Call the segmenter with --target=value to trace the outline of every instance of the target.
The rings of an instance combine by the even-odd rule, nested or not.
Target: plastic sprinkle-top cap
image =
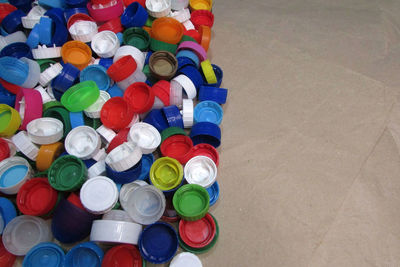
[[[167,17],[163,17],[153,21],[152,28],[152,38],[156,39],[160,41],[172,44],[176,44],[181,40],[185,30],[181,23],[175,19]]]
[[[188,136],[179,134],[180,135],[175,135],[171,136],[164,140],[164,142],[162,143],[160,148],[162,155],[170,157],[178,160],[180,163],[185,164],[190,158],[190,153],[193,146],[193,142],[192,141]]]
[[[107,252],[104,257],[102,264],[103,267],[129,266],[136,267],[142,267],[142,259],[139,251],[136,246],[127,244],[123,244],[125,245],[119,245],[114,247],[107,251]]]
[[[98,98],[100,94],[99,89],[97,86],[96,82],[92,81],[93,80],[89,80],[77,84],[71,87],[62,95],[61,99],[61,103],[71,112],[77,112],[82,111],[90,106],[95,103]]]
[[[100,267],[104,254],[103,250],[99,246],[92,242],[85,242],[77,245],[72,248],[67,254],[65,258],[65,263],[64,261],[65,266],[85,267],[89,266],[94,267]]]
[[[101,121],[105,126],[109,128],[117,131],[121,130],[129,125],[132,120],[134,113],[131,108],[125,100],[121,97],[113,97],[104,104],[102,108],[100,117]]]
[[[76,67],[80,70],[83,70],[90,62],[92,57],[92,53],[90,47],[84,43],[80,41],[69,41],[64,44],[61,49],[62,60],[66,63],[70,63]]]
[[[216,226],[214,221],[210,214],[206,214],[202,219],[195,221],[189,221],[181,220],[179,224],[179,235],[182,241],[186,244],[194,248],[201,248],[206,246],[211,243],[216,233]]]
[[[143,122],[138,122],[133,125],[130,129],[128,137],[128,140],[138,145],[142,151],[143,154],[149,154],[155,151],[160,144],[161,142],[161,138],[160,134],[157,129],[153,126],[147,123]]]
[[[80,198],[84,207],[90,212],[96,214],[102,214],[107,212],[111,210],[114,206],[118,200],[119,193],[117,187],[113,181],[109,178],[104,176],[99,176],[91,178],[84,183],[80,191]]]
[[[23,261],[22,267],[39,267],[44,265],[47,267],[58,267],[63,266],[65,256],[64,252],[61,247],[54,243],[46,242],[45,243],[41,243],[35,246],[28,252]]]
[[[155,96],[153,91],[151,87],[149,87],[146,83],[142,82],[136,82],[129,86],[126,90],[124,94],[124,98],[130,105],[133,111],[133,112],[141,114],[146,112],[150,110],[154,103],[154,100]]]
[[[209,207],[209,196],[205,188],[201,186],[194,184],[187,184],[179,188],[175,193],[173,199],[173,205],[176,211],[181,218],[188,221],[195,221],[203,218],[208,211]]]
[[[150,262],[157,264],[165,263],[172,259],[176,252],[179,244],[177,234],[173,227],[168,224],[161,222],[157,222],[145,228],[140,237],[139,244],[139,249],[144,259]]]
[[[80,187],[84,182],[86,178],[87,174],[87,169],[83,161],[78,158],[74,156],[67,155],[60,157],[54,161],[49,170],[48,175],[49,182],[52,187],[59,191],[74,191],[80,188]]]
[[[181,164],[176,160],[172,158],[167,157],[163,157],[156,160],[151,167],[150,172],[150,179],[153,185],[162,190],[167,191],[177,187],[182,181],[183,177],[183,168]]]
[[[194,267],[203,267],[203,266],[200,260],[195,254],[188,252],[182,252],[175,256],[170,263],[169,267],[189,267],[187,266]]]

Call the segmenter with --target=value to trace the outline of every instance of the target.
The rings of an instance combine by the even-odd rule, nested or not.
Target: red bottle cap
[[[86,211],[86,210],[81,202],[80,197],[79,195],[75,193],[72,193],[68,196],[67,201],[68,201],[75,206],[81,209]]]
[[[205,156],[211,158],[215,163],[217,167],[219,164],[219,154],[217,150],[211,145],[206,143],[202,143],[195,145],[192,149],[190,153],[190,158],[197,156]]]
[[[114,247],[107,251],[107,252],[104,256],[102,263],[102,267],[112,267],[125,266],[138,267],[142,267],[142,259],[139,250],[134,246],[129,244],[125,244],[123,245],[119,245]]]
[[[214,220],[208,212],[202,219],[195,221],[189,221],[181,220],[179,224],[179,233],[180,237],[184,243],[191,247],[196,248],[202,248],[206,246],[211,243],[211,242],[215,236],[216,232],[216,225]]]
[[[184,164],[190,159],[191,153],[190,153],[193,146],[193,142],[192,142],[191,138],[185,135],[173,135],[164,140],[160,147],[161,152],[163,156],[167,156],[176,159],[182,164]]]
[[[127,55],[120,58],[107,69],[107,73],[111,79],[112,79],[117,82],[121,81],[127,78],[136,70],[137,66],[136,62],[132,56],[131,55]]]
[[[23,88],[19,86],[8,82],[0,78],[0,84],[8,91],[13,94],[18,94],[19,92],[19,91]]]
[[[109,30],[109,31],[113,31],[114,33],[118,33],[123,31],[123,28],[119,17],[112,19],[106,22],[98,28],[98,32]]]
[[[6,3],[0,3],[0,24],[4,18],[9,14],[17,9],[16,7],[10,4]]]
[[[129,134],[129,130],[131,129],[125,128],[127,129],[122,129],[112,140],[107,148],[107,153],[109,153],[115,148],[123,143],[127,141],[127,138]]]
[[[93,0],[89,1],[94,5],[97,5],[102,4],[100,5],[105,5],[109,4],[112,0]]]
[[[134,113],[140,113],[138,114],[144,113],[150,110],[152,107],[154,103],[155,96],[153,91],[151,87],[149,87],[146,83],[142,82],[138,82],[131,84],[126,90],[123,97],[129,104]]]
[[[10,149],[7,142],[4,139],[0,138],[0,161],[1,161],[9,157],[10,155]]]
[[[190,29],[192,30],[188,30],[184,32],[184,36],[185,35],[189,36],[196,40],[196,42],[200,44],[201,42],[201,37],[200,33],[196,30],[194,29]]]
[[[5,267],[11,267],[13,266],[16,259],[16,256],[10,253],[6,250],[2,241],[2,237],[0,235],[0,266]]]
[[[82,21],[90,21],[95,22],[95,20],[88,15],[83,13],[77,13],[73,15],[68,19],[67,26],[68,30],[75,22]]]
[[[143,8],[146,8],[145,4],[146,0],[123,0],[125,7],[126,7],[134,2],[138,2]]]
[[[170,93],[171,87],[170,82],[169,82],[165,80],[161,80],[157,82],[152,86],[152,87],[154,94],[162,101],[165,106],[169,106],[170,104]]]
[[[56,204],[58,196],[57,190],[53,189],[49,183],[47,178],[36,178],[28,181],[24,183],[18,192],[16,201],[18,209],[24,214],[27,215],[39,216],[44,215],[48,213],[53,209]]]
[[[115,131],[119,131],[127,127],[133,119],[134,113],[132,109],[128,103],[121,97],[113,97],[106,102],[103,106],[101,110],[100,117],[102,123],[107,127]]]
[[[191,13],[191,19],[190,19],[197,30],[202,25],[208,26],[208,27],[212,28],[214,21],[214,17],[213,13],[207,10],[197,10]]]

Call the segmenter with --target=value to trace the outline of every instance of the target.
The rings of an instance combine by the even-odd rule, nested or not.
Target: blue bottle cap
[[[194,123],[203,122],[209,122],[214,123],[218,125],[221,123],[223,116],[223,110],[219,104],[217,102],[213,101],[202,101],[195,106],[194,111]]]
[[[40,27],[39,28],[39,35],[40,39],[39,42],[44,45],[50,45],[52,41],[53,23],[52,19],[48,17],[41,17],[39,23]]]
[[[163,111],[161,110],[163,109],[152,109],[147,115],[143,121],[152,125],[160,132],[169,127],[167,119],[166,119]]]
[[[13,94],[8,91],[2,86],[0,84],[0,104],[6,104],[12,107],[16,106],[15,105],[15,103],[16,95]]]
[[[124,93],[118,86],[119,85],[115,84],[114,85],[110,87],[107,91],[110,95],[112,97],[122,97]]]
[[[178,127],[183,129],[184,127],[182,116],[178,107],[173,105],[171,106],[163,107],[162,110],[168,123],[169,127]]]
[[[64,13],[63,9],[59,8],[53,8],[46,11],[47,12],[43,15],[50,17],[55,23],[66,24],[66,19],[65,21]]]
[[[192,128],[190,133],[190,137],[192,140],[194,145],[196,145],[202,143],[206,143],[211,145],[215,147],[216,148],[220,145],[221,141],[221,131],[218,125],[208,122],[201,122],[194,124]]]
[[[219,197],[220,191],[218,182],[216,181],[212,186],[206,189],[210,197],[210,206],[214,205],[217,201]]]
[[[1,235],[6,225],[13,219],[17,216],[16,209],[12,202],[8,199],[3,197],[0,197],[0,214],[2,218],[3,223],[3,227],[1,228],[0,229],[0,233]]]
[[[12,43],[6,46],[2,49],[0,53],[0,57],[8,56],[18,58],[25,57],[31,59],[33,59],[30,46],[26,43],[20,42],[15,42],[17,43]]]
[[[7,36],[10,34],[6,32],[2,26],[0,26],[0,32],[1,36]]]
[[[94,267],[100,267],[104,254],[103,250],[97,245],[93,242],[85,242],[79,244],[75,246],[66,254],[65,261],[65,266],[85,267],[89,266]]]
[[[194,62],[190,59],[186,57],[179,57],[178,59],[177,57],[178,65],[178,71],[186,66],[196,66]]]
[[[144,65],[148,65],[149,63],[150,58],[153,53],[152,51],[148,51],[146,55],[145,61]]]
[[[116,32],[116,36],[118,37],[121,47],[123,43],[123,33],[119,32],[117,34]]]
[[[190,78],[193,83],[197,89],[202,85],[203,85],[204,81],[202,76],[200,72],[196,67],[192,66],[186,66],[176,71],[180,74],[183,74]]]
[[[40,0],[38,1],[39,5],[40,5],[48,9],[53,8],[65,8],[66,6],[64,0]]]
[[[66,5],[71,8],[86,7],[88,0],[65,0]]]
[[[151,167],[154,162],[155,159],[153,154],[146,154],[142,155],[142,166],[140,175],[138,179],[139,180],[145,180],[149,178],[149,174],[150,170]]]
[[[68,20],[72,15],[76,14],[81,13],[89,15],[88,11],[86,7],[76,7],[74,8],[68,8],[64,10],[64,16],[66,21],[68,21]]]
[[[103,66],[106,70],[107,69],[113,64],[113,58],[101,58],[99,61],[99,65]]]
[[[68,62],[66,65],[65,63],[61,72],[58,76],[52,80],[52,86],[53,90],[56,89],[62,92],[64,92],[70,88],[75,82],[79,76],[80,70]]]
[[[88,160],[83,160],[84,163],[87,168],[89,168],[95,164],[97,162],[93,159],[86,159]]]
[[[23,12],[27,13],[31,10],[32,6],[32,0],[9,0],[8,2],[14,6],[18,9],[22,10]]]
[[[0,58],[0,77],[10,83],[18,85],[22,85],[25,81],[28,76],[29,72],[29,65],[26,63],[16,58],[12,57],[5,56]]]
[[[215,74],[217,78],[217,83],[211,84],[204,84],[206,85],[216,87],[220,87],[223,79],[223,73],[222,69],[218,66],[214,64],[212,64],[213,69]]]
[[[131,168],[127,170],[120,172],[114,171],[107,163],[106,165],[106,169],[107,177],[111,178],[115,183],[120,184],[124,184],[132,182],[138,179],[140,176],[142,168],[142,161],[141,159],[138,163]]]
[[[138,246],[141,254],[144,259],[152,263],[159,264],[167,262],[172,259],[176,252],[178,248],[178,237],[176,232],[173,227],[166,223],[161,222],[157,222],[146,227],[141,234],[139,240]]]
[[[193,65],[198,68],[200,64],[200,62],[199,58],[193,51],[189,50],[181,50],[177,53],[176,57],[177,59],[181,58],[185,58],[190,59],[192,63],[188,65]],[[179,59],[178,61],[178,69],[182,68],[184,66],[179,65]]]
[[[145,8],[143,8],[138,2],[134,2],[127,6],[121,17],[121,23],[125,28],[136,27],[143,27],[145,24],[148,18],[148,14]]]
[[[55,44],[57,46],[62,46],[68,39],[68,31],[64,24],[62,24],[58,22],[53,19],[53,20],[55,23],[55,27],[54,34],[51,41],[51,44]]]
[[[70,120],[72,129],[80,126],[84,126],[84,117],[83,112],[69,112]]]
[[[107,73],[107,69],[104,67],[100,65],[90,65],[83,69],[80,73],[80,82],[91,80],[95,82],[97,86],[100,90],[106,91],[110,86],[111,81]]]
[[[60,267],[64,265],[65,254],[61,247],[54,243],[49,242],[45,242],[37,245],[30,249],[26,255],[21,266],[26,267],[40,267],[44,266],[51,267]]]
[[[38,47],[40,38],[40,25],[38,24],[36,24],[31,31],[28,37],[26,42],[29,47],[33,49],[37,47]]]
[[[205,101],[207,100],[214,101],[219,104],[225,104],[226,102],[228,91],[227,89],[218,87],[208,86],[204,85],[200,87],[198,96],[198,100],[201,101]]]
[[[27,15],[22,11],[23,10],[17,9],[9,14],[3,19],[1,24],[4,30],[8,33],[12,33],[16,31],[21,30],[23,29],[22,22],[21,18]]]

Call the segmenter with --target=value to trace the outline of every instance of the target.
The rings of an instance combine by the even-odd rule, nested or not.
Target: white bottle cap
[[[171,17],[175,19],[181,23],[182,23],[190,19],[191,17],[190,12],[188,8],[185,8],[174,12],[173,10],[169,15],[169,17]]]
[[[187,96],[189,99],[193,99],[195,98],[197,93],[196,88],[194,84],[190,78],[183,74],[181,74],[172,79],[171,83],[176,82],[180,84],[185,91]],[[172,87],[172,84],[171,85]]]
[[[195,156],[187,162],[184,168],[184,176],[186,180],[189,184],[197,184],[206,188],[210,187],[216,181],[217,173],[217,166],[211,158],[204,156]]]
[[[97,214],[103,214],[111,210],[115,205],[118,200],[119,193],[116,184],[110,178],[103,176],[98,176],[89,179],[83,184],[80,190],[80,198],[83,205],[90,213]]]
[[[134,59],[137,64],[137,69],[142,70],[143,70],[144,65],[145,61],[145,57],[143,52],[141,52],[138,48],[128,45],[126,45],[119,48],[118,48],[113,58],[113,61],[114,63],[120,58],[127,55],[131,55]]]
[[[31,178],[32,174],[32,170],[27,160],[21,157],[14,157],[14,156],[3,160],[0,163],[0,192],[9,195],[16,194],[24,183]]]
[[[106,91],[100,90],[100,94],[98,98],[95,103],[90,106],[84,110],[85,115],[89,117],[90,118],[100,118],[100,113],[103,106],[111,97]]]
[[[52,236],[49,224],[42,219],[38,217],[25,215],[21,215],[11,220],[6,226],[3,232],[2,239],[4,246],[6,250],[13,254],[18,256],[22,256],[26,254],[31,248],[38,244],[44,242],[48,242],[52,240]]]
[[[94,36],[91,43],[91,46],[94,52],[100,57],[104,58],[108,58],[113,57],[120,46],[120,42],[117,36],[114,32],[110,31],[101,31]]]
[[[96,155],[95,155],[91,158],[96,161],[104,161],[107,155],[105,148],[101,148]]]
[[[161,136],[158,130],[153,126],[147,123],[142,122],[138,122],[133,125],[130,129],[128,136],[128,140],[136,144],[141,149],[143,154],[149,154],[155,151],[161,142]]]
[[[108,165],[115,171],[120,172],[130,169],[132,167],[140,161],[142,157],[142,153],[140,148],[136,145],[130,142],[125,142],[118,146],[111,151],[107,156],[105,160]]]
[[[96,129],[97,132],[100,136],[103,143],[103,144],[108,145],[113,139],[116,135],[116,133],[111,129],[110,129],[103,125],[102,125]]]
[[[98,32],[97,24],[95,22],[91,21],[82,20],[76,22],[69,27],[69,33],[70,33],[73,40],[77,40],[86,43],[91,42],[92,39]]]
[[[199,258],[199,257],[192,253],[188,252],[182,252],[174,257],[170,263],[169,267],[201,267],[203,266]]]
[[[47,144],[51,144],[56,142],[62,139],[63,135],[63,123],[59,120],[54,118],[46,117],[42,117],[44,118],[39,118],[32,121],[28,123],[27,128],[27,132],[29,137],[33,143],[42,145]]]
[[[68,134],[65,140],[65,148],[68,154],[73,155],[79,158],[84,160],[89,159],[96,155],[100,149],[101,143],[100,137],[94,129],[88,126],[80,126],[71,130]]]
[[[63,68],[61,64],[59,63],[55,63],[57,64],[52,64],[40,74],[40,77],[39,82],[41,86],[46,86],[61,72]]]
[[[171,8],[174,10],[180,10],[185,8],[188,7],[189,3],[189,0],[172,0],[171,3]]]
[[[23,84],[22,83],[21,87],[26,88],[34,88],[37,84],[39,82],[40,74],[40,68],[39,64],[36,61],[23,57],[19,59],[28,64],[29,72],[27,77]]]
[[[145,74],[143,73],[141,69],[136,69],[132,74],[125,79],[116,83],[119,88],[124,91],[132,84],[136,82],[145,82],[147,78]]]
[[[194,29],[195,29],[195,27],[191,21],[192,20],[188,20],[182,23],[182,24],[187,31]]]
[[[27,40],[27,38],[24,32],[20,31],[18,31],[5,36],[0,36],[0,50],[2,49],[9,44],[19,42],[24,42],[24,44]]]
[[[40,44],[36,49],[32,49],[32,54],[34,59],[40,59],[57,58],[61,57],[61,47],[57,47],[56,45],[51,46],[53,47],[48,47],[45,45],[40,46]]]
[[[151,16],[155,18],[159,18],[167,16],[170,13],[171,9],[171,0],[146,0],[146,8],[150,16]]]
[[[27,15],[27,16],[22,17],[21,20],[24,28],[29,29],[33,29],[34,25],[38,23],[39,23],[40,19],[45,13],[47,10],[44,8],[38,5],[34,6],[32,8]]]
[[[164,194],[159,189],[154,186],[150,185],[146,185],[137,188],[130,193],[127,197],[127,200],[124,208],[134,221],[144,225],[148,225],[153,223],[159,220],[163,214],[165,209],[166,202]]]
[[[193,100],[191,99],[183,99],[183,107],[181,113],[184,125],[184,128],[191,128],[193,125],[194,107]]]
[[[39,85],[35,87],[34,90],[38,91],[41,95],[42,99],[42,103],[44,104],[50,102],[50,101],[54,101],[47,92],[42,86]]]
[[[154,104],[153,105],[152,109],[160,109],[164,107],[165,106],[163,102],[158,98],[160,97],[155,96]],[[148,114],[147,112],[146,115]]]
[[[142,226],[136,223],[123,221],[105,220],[95,220],[92,225],[90,236],[90,241],[98,242],[115,243],[120,243],[137,245],[140,235],[142,231]]]
[[[174,80],[171,80],[170,87],[170,105],[175,105],[180,108],[182,107],[182,99],[183,89],[181,84]]]
[[[134,124],[139,122],[140,121],[140,117],[139,114],[135,113],[133,117],[131,122],[130,123],[127,128],[129,128],[133,126]]]
[[[111,210],[103,215],[102,219],[104,220],[121,221],[130,222],[134,222],[127,212],[123,210]]]
[[[15,145],[18,149],[20,151],[31,160],[36,161],[36,158],[39,151],[39,149],[31,140],[28,136],[27,132],[25,131],[20,131],[11,138],[11,139]]]
[[[105,160],[101,160],[97,162],[90,167],[88,169],[88,178],[92,178],[98,176],[102,176],[106,175],[106,171]]]
[[[144,181],[140,180],[136,180],[136,181],[122,185],[119,196],[119,200],[121,205],[125,211],[128,206],[128,198],[131,193],[136,189],[142,186],[148,185],[149,184]]]

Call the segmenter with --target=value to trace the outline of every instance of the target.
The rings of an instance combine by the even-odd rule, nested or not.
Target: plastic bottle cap
[[[163,142],[168,138],[175,135],[187,135],[185,131],[181,128],[177,127],[169,127],[161,132],[161,141]]]
[[[193,142],[192,141],[188,136],[184,135],[174,135],[165,139],[163,143],[161,145],[160,149],[163,156],[167,156],[173,158],[177,160],[182,164],[184,164],[189,160],[191,155],[190,153],[193,146]]]
[[[178,62],[176,58],[172,53],[165,51],[157,51],[152,54],[150,58],[149,63],[150,71],[153,77],[160,80],[170,80],[175,74],[178,68]]]
[[[182,115],[181,115],[178,107],[174,105],[173,105],[166,107],[162,108],[164,115],[168,122],[168,125],[171,127],[177,127],[184,128],[182,117]]]
[[[204,75],[206,79],[207,83],[211,84],[216,83],[217,83],[217,78],[213,68],[209,59],[205,60],[206,61],[201,62],[201,68]]]
[[[152,89],[145,83],[141,82],[137,82],[132,84],[126,89],[126,90],[124,94],[124,98],[130,105],[133,112],[141,114],[146,112],[150,110],[154,103],[154,93]]]
[[[113,130],[118,131],[123,129],[128,126],[132,119],[134,115],[133,111],[125,100],[121,97],[113,97],[106,102],[103,106],[101,110],[100,118],[103,125]]]
[[[176,44],[181,40],[185,30],[181,23],[175,19],[173,18],[166,17],[162,17],[162,18],[157,19],[153,22],[152,27],[152,38],[156,39],[163,42],[171,44]]]
[[[0,138],[0,161],[1,161],[9,157],[10,157],[10,147],[9,147],[7,142],[4,139]]]
[[[209,207],[209,196],[205,188],[201,186],[194,184],[187,184],[179,188],[175,193],[173,199],[173,205],[176,211],[181,218],[188,221],[195,221],[203,218],[208,211]]]
[[[181,8],[183,9],[179,9],[174,12],[171,12],[169,15],[169,17],[171,17],[181,23],[182,23],[190,19],[191,17],[191,16],[190,12],[188,8]]]
[[[16,132],[19,127],[21,123],[21,118],[19,113],[13,108],[5,104],[0,104],[0,136],[3,137],[9,137],[13,135]]]
[[[127,6],[120,19],[121,19],[121,23],[125,28],[134,27],[140,27],[144,26],[148,18],[148,13],[145,8],[142,7],[139,3],[135,2],[133,2]]]
[[[27,132],[29,137],[33,143],[44,145],[42,144],[51,144],[57,142],[62,139],[63,135],[63,124],[60,120],[53,118],[47,117],[39,118],[31,121],[27,126]]]
[[[14,42],[16,43],[11,43],[6,46],[1,50],[0,55],[1,57],[8,56],[18,58],[24,57],[28,58],[32,58],[31,47],[30,49],[29,45],[24,42]]]
[[[144,181],[138,180],[135,181],[130,183],[128,183],[124,184],[121,188],[119,196],[119,201],[121,205],[124,210],[127,210],[128,206],[128,198],[133,191],[139,187],[144,186],[149,184]]]
[[[36,267],[43,266],[44,263],[47,266],[62,266],[64,262],[65,254],[61,247],[54,243],[46,242],[45,243],[41,243],[35,246],[28,252],[23,261],[23,266],[27,266]]]
[[[91,127],[87,126],[79,126],[70,131],[67,136],[65,140],[65,148],[68,154],[72,155],[84,160],[91,158],[99,152],[101,146],[101,142],[100,137],[97,133],[96,130]]]
[[[17,216],[16,209],[13,203],[9,199],[4,197],[0,197],[0,214],[3,226],[3,227],[0,228],[0,235],[3,231],[5,226],[13,219]],[[0,263],[2,262],[1,259],[1,248],[0,251]],[[0,249],[2,245],[1,241],[1,237],[0,239]]]
[[[114,182],[110,178],[103,176],[98,176],[90,179],[85,182],[82,187],[80,191],[80,195],[81,201],[84,207],[90,212],[94,214],[103,214],[111,210],[114,206],[118,200],[118,190]]]
[[[63,150],[64,148],[62,143],[61,142],[57,142],[55,143],[50,144],[46,145],[43,145],[40,147],[36,161],[36,166],[37,170],[42,171],[46,171],[60,154]]]
[[[121,172],[129,169],[139,162],[142,156],[141,149],[136,145],[130,142],[125,142],[114,149],[108,154],[105,160],[107,165],[109,165],[114,171]]]
[[[172,0],[171,3],[171,8],[174,10],[181,10],[187,7],[188,7],[189,3],[189,0]]]
[[[190,21],[192,20],[188,20],[182,23],[182,24],[184,27],[186,31],[195,29],[195,28],[192,22]]]
[[[61,72],[63,67],[62,66],[60,63],[56,63],[47,68],[47,69],[40,74],[40,77],[39,82],[41,86],[46,86]]]
[[[84,43],[80,41],[69,41],[64,44],[61,49],[62,60],[66,63],[70,63],[76,67],[80,70],[84,69],[89,63],[90,63],[92,55],[90,47]]]
[[[65,262],[63,263],[67,266],[85,267],[88,263],[92,266],[100,266],[104,255],[103,250],[99,246],[92,242],[85,242],[79,244],[75,246],[70,250],[68,252],[65,257]]]
[[[101,4],[96,6],[95,2],[94,1],[87,3],[87,10],[88,8],[89,13],[95,20],[99,22],[108,21],[112,19],[118,18],[123,12],[123,8],[124,8],[122,0],[116,0],[114,1],[108,1],[108,4],[103,5]]]
[[[11,138],[12,141],[18,149],[20,151],[31,160],[35,161],[38,153],[39,149],[35,144],[33,144],[27,133],[24,131],[20,131]]]
[[[159,81],[152,86],[153,91],[156,97],[157,97],[161,100],[165,107],[170,105],[170,94],[171,86],[169,82],[164,80],[160,80],[162,81]]]
[[[142,259],[139,251],[136,247],[136,246],[126,244],[124,245],[119,245],[115,246],[109,250],[107,252],[104,257],[102,264],[103,267],[127,266],[142,267]]]
[[[161,142],[161,138],[160,134],[157,129],[153,126],[147,123],[142,122],[138,122],[133,125],[130,129],[129,133],[128,138],[129,141],[134,143],[139,146],[142,151],[143,154],[149,154],[155,151],[160,144]]]
[[[146,51],[148,48],[150,44],[150,36],[148,32],[141,28],[137,27],[133,27],[126,29],[123,34],[123,38],[124,44],[131,45],[138,48],[138,49],[142,51]]]
[[[191,20],[197,30],[202,24],[211,28],[213,26],[214,22],[214,16],[212,12],[208,10],[196,10],[191,13]]]
[[[203,61],[207,59],[207,53],[201,45],[200,45],[195,42],[188,41],[184,41],[186,42],[183,42],[178,46],[177,51],[184,50],[182,49],[187,49],[191,50],[196,53],[197,56],[199,57],[200,61]]]
[[[200,143],[207,143],[215,147],[216,148],[220,145],[221,141],[221,131],[218,125],[208,122],[201,122],[194,124],[191,131],[190,136],[195,146],[196,145]]]
[[[3,244],[1,236],[0,237],[0,262],[1,266],[7,267],[11,267],[14,266],[14,263],[16,259],[16,256],[7,251]]]
[[[170,84],[170,105],[174,105],[178,107],[182,107],[182,95],[183,89],[180,83],[177,82],[172,80]]]
[[[165,208],[165,197],[163,193],[157,188],[151,185],[145,185],[137,188],[128,195],[127,198],[126,204],[124,208],[132,218],[134,221],[144,225],[148,225],[157,221],[161,218]]]
[[[98,29],[99,32],[109,30],[117,34],[123,31],[123,28],[121,24],[120,18],[119,17],[110,20],[101,25]]]
[[[28,181],[24,183],[18,192],[17,197],[17,204],[18,208],[22,213],[26,215],[41,216],[46,214],[50,212],[54,207],[57,201],[58,195],[57,191],[52,188],[48,182],[47,178],[36,178]]]
[[[98,98],[100,94],[99,90],[96,83],[93,81],[89,80],[77,84],[71,87],[63,94],[61,98],[61,102],[69,111],[73,112],[77,112],[82,111],[90,106],[95,103]]]
[[[101,160],[97,162],[90,167],[88,169],[88,178],[92,178],[98,176],[102,176],[106,174],[106,169],[105,160]]]
[[[219,198],[220,191],[218,182],[216,181],[211,187],[207,188],[207,191],[210,197],[210,206],[212,206],[216,203]]]
[[[91,42],[93,37],[97,34],[98,30],[97,29],[97,25],[95,22],[82,20],[74,23],[69,27],[69,33],[70,33],[73,40],[84,42],[84,43]]]
[[[171,0],[147,0],[145,4],[146,6],[147,12],[148,10],[149,15],[155,18],[160,18],[164,17],[170,13],[171,9]]]
[[[157,264],[165,263],[172,259],[176,252],[179,246],[177,234],[173,227],[168,224],[161,222],[157,222],[145,228],[142,233],[140,237],[139,244],[139,249],[144,259],[150,262]],[[160,244],[164,244],[161,247]]]
[[[92,38],[91,45],[91,47],[96,54],[100,57],[105,58],[113,57],[115,53],[120,46],[120,44],[119,40],[117,36],[114,32],[110,31],[102,31],[98,33]]]
[[[46,11],[46,9],[38,5],[33,7],[32,8],[27,15],[27,16],[22,17],[21,20],[24,28],[28,29],[32,29],[33,28],[35,24],[39,23],[40,19],[44,14]]]
[[[107,146],[113,139],[116,135],[116,133],[112,130],[103,125],[100,126],[100,127],[96,129],[97,132],[100,136],[103,143],[104,144]]]
[[[96,102],[84,110],[85,115],[90,118],[96,119],[100,118],[100,115],[102,107],[111,97],[106,91],[102,91],[101,89],[100,94],[100,95]]]
[[[184,89],[186,94],[189,99],[193,99],[195,98],[197,93],[195,85],[190,78],[183,74],[181,74],[173,78],[172,82],[171,80],[171,85],[176,82],[177,83]]]
[[[52,237],[49,225],[42,219],[38,217],[30,216],[26,215],[22,215],[15,218],[8,224],[4,230],[2,237],[5,248],[11,253],[18,256],[22,256],[26,254],[31,248],[40,243],[50,241]]]
[[[123,80],[127,79],[130,75],[136,71],[137,67],[136,61],[134,59],[131,55],[125,55],[127,56],[123,56],[113,63],[107,71],[107,73],[110,77],[112,79],[117,82],[123,81]]]
[[[102,218],[104,220],[122,221],[129,222],[134,222],[127,212],[123,210],[116,210],[114,209],[104,214]]]
[[[124,56],[129,55],[131,55],[134,59],[137,64],[137,68],[140,70],[142,70],[144,66],[145,58],[144,54],[137,48],[132,46],[126,45],[125,46],[121,46],[116,52],[114,56],[113,61],[114,63],[119,59]]]
[[[195,156],[188,161],[185,166],[184,171],[186,181],[190,184],[197,184],[202,186],[206,188],[210,187],[216,180],[217,174],[217,167],[213,160],[208,157],[202,156]]]
[[[213,101],[203,101],[199,103],[195,106],[194,113],[194,119],[195,123],[202,122],[208,122],[213,123],[218,125],[221,123],[223,116],[223,110],[219,104]]]
[[[142,231],[142,226],[136,223],[123,221],[105,220],[95,220],[93,223],[90,235],[90,240],[97,242],[118,243],[122,243],[136,245],[138,242],[140,234]]]
[[[211,10],[212,6],[212,0],[190,0],[190,6],[192,10]]]
[[[226,103],[227,95],[227,89],[214,87],[212,86],[201,86],[199,90],[199,94],[198,98],[200,101],[204,101],[209,100],[217,102],[218,104],[222,104]]]
[[[176,160],[172,158],[167,157],[163,157],[156,160],[151,167],[150,172],[150,179],[152,184],[161,190],[166,191],[171,190],[175,188],[181,184],[183,177],[183,168],[181,164]]]
[[[80,81],[82,82],[90,80],[94,81],[99,89],[103,91],[107,90],[110,86],[111,82],[109,77],[107,74],[107,69],[100,65],[90,65],[81,71],[80,76]]]
[[[212,159],[215,163],[218,168],[219,162],[219,154],[218,152],[212,145],[204,143],[201,143],[196,145],[192,148],[190,157],[201,156],[206,156]]]
[[[189,31],[185,31],[184,35],[189,36],[195,40],[196,42],[200,44],[201,42],[201,34],[196,30],[187,30]]]
[[[60,157],[54,161],[50,168],[48,172],[48,176],[49,182],[53,188],[59,191],[74,191],[81,187],[85,180],[87,175],[87,169],[84,163],[78,158],[74,156],[69,155]]]
[[[195,254],[188,252],[181,252],[174,257],[170,263],[169,267],[188,267],[186,266],[195,267],[203,267],[203,266],[200,260]]]
[[[206,214],[202,219],[195,221],[189,221],[181,220],[179,224],[179,235],[182,241],[187,245],[194,248],[202,248],[210,244],[214,238],[216,233],[216,226],[214,221],[210,214]]]
[[[181,114],[182,112],[182,117],[184,125],[184,128],[190,128],[193,126],[194,116],[194,107],[193,100],[191,99],[183,99],[183,106]]]
[[[134,83],[138,82],[142,82],[144,83],[147,79],[146,75],[141,70],[137,68],[132,74],[125,79],[121,81],[117,82],[117,86],[123,90],[124,91],[131,85]]]

